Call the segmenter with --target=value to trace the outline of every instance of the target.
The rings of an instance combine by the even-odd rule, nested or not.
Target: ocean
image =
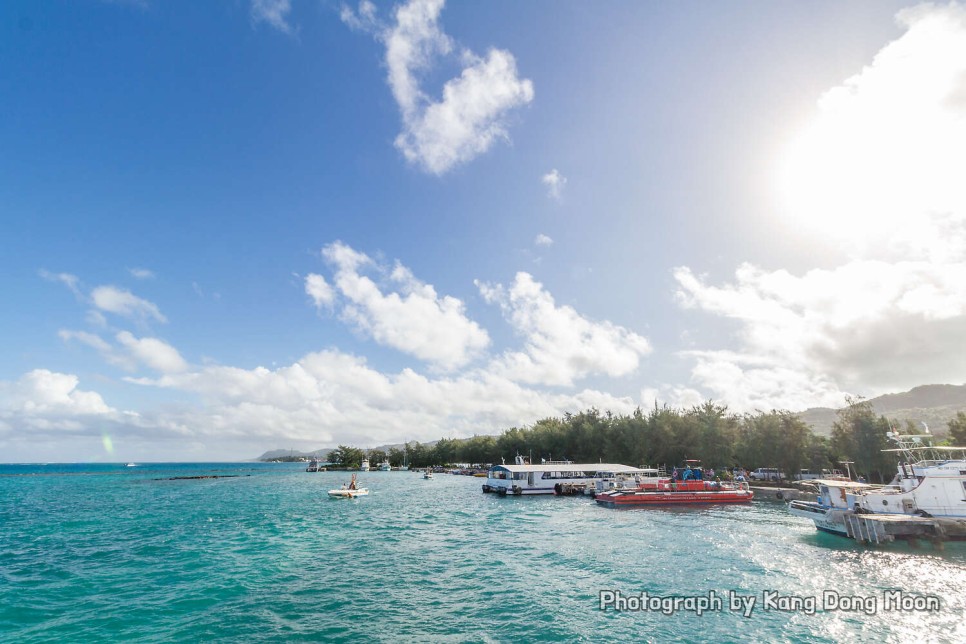
[[[430,481],[413,472],[371,472],[358,475],[372,495],[354,500],[330,500],[325,493],[349,479],[343,472],[306,473],[303,464],[195,463],[188,464],[0,465],[0,642],[129,641],[149,642],[358,641],[494,642],[703,641],[717,642],[966,641],[966,545],[865,548],[843,538],[817,532],[809,521],[790,516],[781,502],[765,497],[745,506],[615,510],[597,506],[589,497],[500,497],[482,493],[480,478],[438,474]]]

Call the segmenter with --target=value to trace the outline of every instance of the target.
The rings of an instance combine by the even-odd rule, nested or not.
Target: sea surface
[[[491,642],[703,641],[718,642],[966,641],[966,545],[950,544],[942,551],[897,545],[869,550],[843,538],[817,532],[809,521],[790,516],[781,502],[765,497],[748,506],[617,510],[600,507],[587,497],[502,497],[482,494],[480,478],[440,474],[430,481],[413,472],[374,472],[358,475],[373,494],[354,500],[330,500],[325,493],[348,479],[346,472],[306,473],[301,464],[194,464],[0,465],[0,642],[133,641],[145,642],[360,641]]]

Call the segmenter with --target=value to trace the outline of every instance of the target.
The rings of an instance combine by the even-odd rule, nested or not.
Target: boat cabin
[[[593,489],[598,481],[623,477],[632,480],[636,477],[651,476],[652,470],[619,464],[601,463],[574,463],[570,461],[544,461],[538,465],[530,465],[524,458],[518,456],[514,465],[502,464],[491,467],[487,474],[487,481],[482,487],[484,493],[490,493],[518,495],[553,494],[563,486],[584,485]]]

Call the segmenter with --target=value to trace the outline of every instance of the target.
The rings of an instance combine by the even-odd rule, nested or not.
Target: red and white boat
[[[599,493],[595,498],[598,504],[610,507],[634,507],[734,503],[744,503],[752,501],[754,493],[749,487],[747,482],[730,482],[698,480],[675,481],[669,478],[650,482],[643,482],[635,488],[627,488]]]

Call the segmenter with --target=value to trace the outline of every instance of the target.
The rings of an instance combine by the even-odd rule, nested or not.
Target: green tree
[[[808,461],[808,455],[807,450],[811,433],[807,425],[799,418],[787,411],[771,412],[777,416],[780,432],[777,447],[776,463],[787,478],[794,480],[794,478]]]
[[[847,407],[839,411],[839,420],[833,424],[832,435],[832,447],[840,460],[854,460],[856,471],[865,475],[871,481],[874,474],[880,482],[884,482],[883,472],[891,470],[894,465],[882,450],[889,448],[886,435],[891,430],[888,420],[882,416],[876,417],[870,402],[847,398]]]
[[[701,460],[703,467],[713,467],[717,469],[732,464],[737,433],[738,419],[733,414],[729,414],[726,406],[718,405],[712,401],[708,401],[700,406],[693,407],[686,415],[689,423],[693,425],[693,429],[689,429],[689,434],[695,435],[696,441],[692,453],[694,458]]]
[[[387,456],[386,452],[382,450],[370,450],[367,455],[370,462],[371,466],[375,468],[384,461],[386,460]]]
[[[329,460],[344,467],[353,468],[358,468],[365,455],[362,449],[341,445],[337,448],[329,453]]]
[[[403,465],[405,459],[405,455],[404,451],[398,448],[392,447],[387,451],[387,457],[392,467],[398,467]]]
[[[948,421],[949,439],[953,446],[966,446],[966,412],[958,411],[955,418]]]

